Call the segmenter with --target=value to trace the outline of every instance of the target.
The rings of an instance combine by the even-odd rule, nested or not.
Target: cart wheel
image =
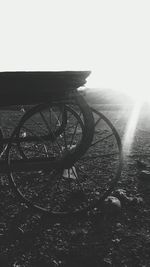
[[[65,204],[65,208],[68,212],[73,213],[83,211],[99,207],[107,196],[113,191],[120,177],[122,168],[123,161],[122,154],[122,148],[121,141],[119,135],[117,131],[108,118],[107,118],[100,112],[92,108],[95,123],[93,140],[89,148],[86,152],[78,161],[74,163],[72,167],[64,171],[63,176],[65,180],[66,186],[68,193]]]
[[[95,123],[93,140],[87,152],[73,165],[72,170],[74,167],[74,172],[76,176],[76,182],[80,182],[80,191],[84,192],[87,203],[83,203],[84,207],[91,208],[95,207],[101,203],[114,189],[120,177],[122,168],[123,161],[122,154],[122,147],[120,137],[117,131],[109,119],[105,117],[102,113],[92,108]],[[71,195],[70,197],[70,205],[71,203]]]
[[[93,134],[94,125],[93,121],[93,117],[89,117],[89,113],[82,114],[81,110],[73,104],[67,105],[53,104],[52,106],[48,105],[41,105],[34,108],[25,114],[21,120],[16,131],[16,140],[18,149],[22,158],[26,159],[43,158],[49,158],[62,163],[61,165],[63,169],[64,168],[71,167],[75,161],[79,159],[85,152],[88,148],[92,140]]]
[[[49,111],[49,117],[51,121],[50,123],[51,125],[53,121],[53,127],[55,123],[55,125],[56,125],[54,134],[56,135],[54,136],[57,136],[63,133],[64,130],[67,122],[67,118],[65,112],[63,112],[62,107],[61,109],[61,105],[59,108],[58,106],[56,111],[55,109],[51,107]],[[34,107],[35,106],[21,106],[21,108],[20,108],[22,112],[24,112],[25,115],[30,109]],[[18,147],[23,158],[25,158],[26,157],[22,150],[21,151],[20,145],[18,145]],[[24,130],[24,134],[25,136],[25,132]],[[19,144],[19,142],[17,143]]]
[[[91,143],[93,137],[94,123],[92,112],[82,98],[79,98],[79,102],[72,102],[65,104],[56,103],[38,105],[24,115],[15,131],[14,137],[8,154],[8,162],[10,169],[10,180],[19,197],[29,205],[41,210],[44,211],[55,214],[65,214],[69,212],[68,208],[66,204],[72,190],[70,181],[76,179],[73,165],[85,152]],[[14,160],[18,160],[18,166],[24,161],[34,161],[38,160],[39,164],[38,170],[33,168],[27,169],[14,168]],[[42,164],[43,160],[48,161],[49,167],[45,168]],[[73,185],[73,193],[78,192],[77,187]]]
[[[63,150],[62,140],[64,140],[62,134],[64,129],[65,133],[65,128],[67,121],[67,114],[66,107],[60,105],[60,106],[56,104],[55,106],[49,106],[44,105],[40,106],[37,106],[26,113],[18,125],[18,129],[16,135],[16,142],[21,156],[23,159],[42,158],[40,157],[52,158],[58,160],[62,155],[61,150]]]

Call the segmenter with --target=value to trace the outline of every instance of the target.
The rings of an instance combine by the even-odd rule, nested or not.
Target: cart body
[[[51,98],[52,99],[58,99],[68,95],[71,92],[84,85],[86,81],[86,79],[89,75],[91,71],[74,71],[54,72],[50,72],[0,72],[0,106],[19,105],[32,104],[41,103],[46,101]]]

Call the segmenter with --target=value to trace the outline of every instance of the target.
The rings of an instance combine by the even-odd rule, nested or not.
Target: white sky
[[[127,90],[134,93],[138,91],[144,93],[144,89],[148,95],[150,87],[150,1],[146,0],[102,0],[39,0],[0,0],[0,71],[14,70],[92,70],[92,75],[86,86],[108,88],[114,88],[122,90]]]

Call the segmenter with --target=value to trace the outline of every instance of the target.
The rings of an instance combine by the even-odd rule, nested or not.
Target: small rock
[[[118,243],[122,240],[120,238],[116,238],[111,240],[113,241],[111,242],[116,243]]]
[[[116,231],[117,233],[121,233],[121,235],[124,231],[124,227],[121,223],[117,223],[116,226]]]
[[[119,195],[117,196],[123,195],[124,196],[125,195],[126,197],[126,191],[123,189],[119,189],[115,191],[115,194]]]
[[[118,197],[122,204],[128,205],[132,204],[130,205],[137,204],[142,204],[144,200],[143,199],[142,197],[138,196],[133,196],[131,197],[127,196],[125,190],[119,189],[117,191],[116,189],[115,195]]]
[[[132,197],[128,197],[126,194],[126,191],[122,189],[117,189],[119,190],[116,190],[115,194],[117,198],[119,198],[120,201],[124,204],[131,202],[132,202],[133,198]]]
[[[104,204],[104,208],[106,212],[112,214],[120,212],[121,208],[121,203],[119,199],[113,196],[109,196],[105,199]]]
[[[122,227],[122,224],[118,222],[116,225],[118,228]]]
[[[104,258],[104,264],[107,264],[107,266],[112,266],[112,260],[109,258]]]

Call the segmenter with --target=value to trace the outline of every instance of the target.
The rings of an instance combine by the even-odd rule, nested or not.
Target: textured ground
[[[140,173],[136,160],[140,160],[145,161],[148,170],[150,166],[150,131],[148,114],[146,111],[140,118],[135,134],[133,145],[130,152],[125,156],[122,177],[117,186],[112,194],[120,199],[122,207],[120,210],[114,206],[109,208],[93,212],[86,216],[58,219],[54,218],[44,217],[31,210],[27,209],[23,203],[19,202],[15,195],[10,188],[10,185],[7,176],[2,175],[0,181],[0,186],[1,190],[0,197],[0,266],[28,267],[41,266],[72,266],[76,267],[85,266],[128,266],[150,266],[150,210],[149,206],[150,202],[150,183],[139,179]],[[126,128],[126,123],[130,115],[130,111],[117,111],[109,112],[108,110],[103,112],[114,122],[118,131],[123,139],[123,134]]]

